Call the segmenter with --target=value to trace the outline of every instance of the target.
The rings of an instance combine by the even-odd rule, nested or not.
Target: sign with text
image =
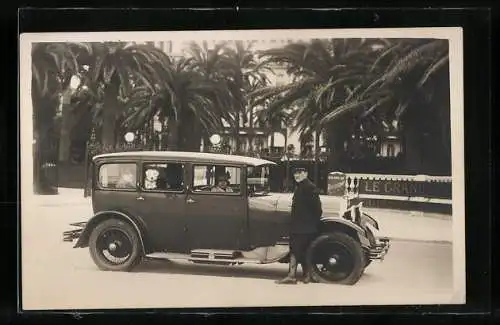
[[[328,195],[337,196],[343,196],[345,195],[345,191],[346,175],[343,173],[337,172],[333,172],[335,173],[330,173],[328,176]]]
[[[431,182],[414,181],[394,180],[379,180],[361,179],[359,185],[359,194],[373,194],[391,196],[423,197],[436,198],[451,199],[451,183]]]

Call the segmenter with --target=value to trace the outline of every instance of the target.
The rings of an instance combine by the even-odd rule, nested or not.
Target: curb
[[[81,206],[88,205],[91,203],[89,202],[84,202],[78,201],[80,202],[73,202],[55,203],[40,203],[36,205],[39,207],[53,207],[70,206]]]
[[[416,211],[410,210],[404,210],[384,209],[368,208],[364,208],[365,212],[374,216],[375,218],[378,213],[388,214],[401,215],[412,218],[424,218],[437,219],[447,221],[451,221],[453,216],[448,214],[437,213],[431,212]]]
[[[387,239],[388,237],[392,243],[392,241],[401,242],[413,242],[426,243],[443,244],[452,245],[454,241],[450,240],[446,240],[428,239],[419,239],[409,238],[395,237],[387,236]]]

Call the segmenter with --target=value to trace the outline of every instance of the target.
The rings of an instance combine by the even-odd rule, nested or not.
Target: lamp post
[[[157,146],[158,150],[162,150],[161,146],[162,140],[162,131],[163,127],[158,115],[155,115],[153,123],[153,128],[155,132],[155,142],[157,142]]]

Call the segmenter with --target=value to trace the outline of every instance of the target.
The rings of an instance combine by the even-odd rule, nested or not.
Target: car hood
[[[275,210],[280,211],[291,211],[291,207],[292,203],[293,193],[274,193],[272,192],[265,195],[252,197],[250,199],[255,203],[261,205],[265,205],[269,207],[274,207]],[[340,217],[347,208],[347,201],[344,199],[336,196],[320,195],[322,206],[323,214],[323,218],[336,218]]]

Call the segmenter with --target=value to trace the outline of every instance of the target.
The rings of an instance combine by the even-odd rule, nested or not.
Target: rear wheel
[[[107,219],[96,226],[92,232],[89,239],[89,247],[91,256],[94,262],[101,270],[112,271],[131,271],[136,265],[140,263],[142,256],[139,236],[134,228],[128,223],[118,219]]]
[[[308,250],[307,259],[307,264],[311,271],[314,280],[324,283],[330,283],[350,285],[357,283],[363,273],[365,265],[365,256],[361,246],[355,239],[348,235],[340,232],[332,233],[321,235],[312,242]]]

